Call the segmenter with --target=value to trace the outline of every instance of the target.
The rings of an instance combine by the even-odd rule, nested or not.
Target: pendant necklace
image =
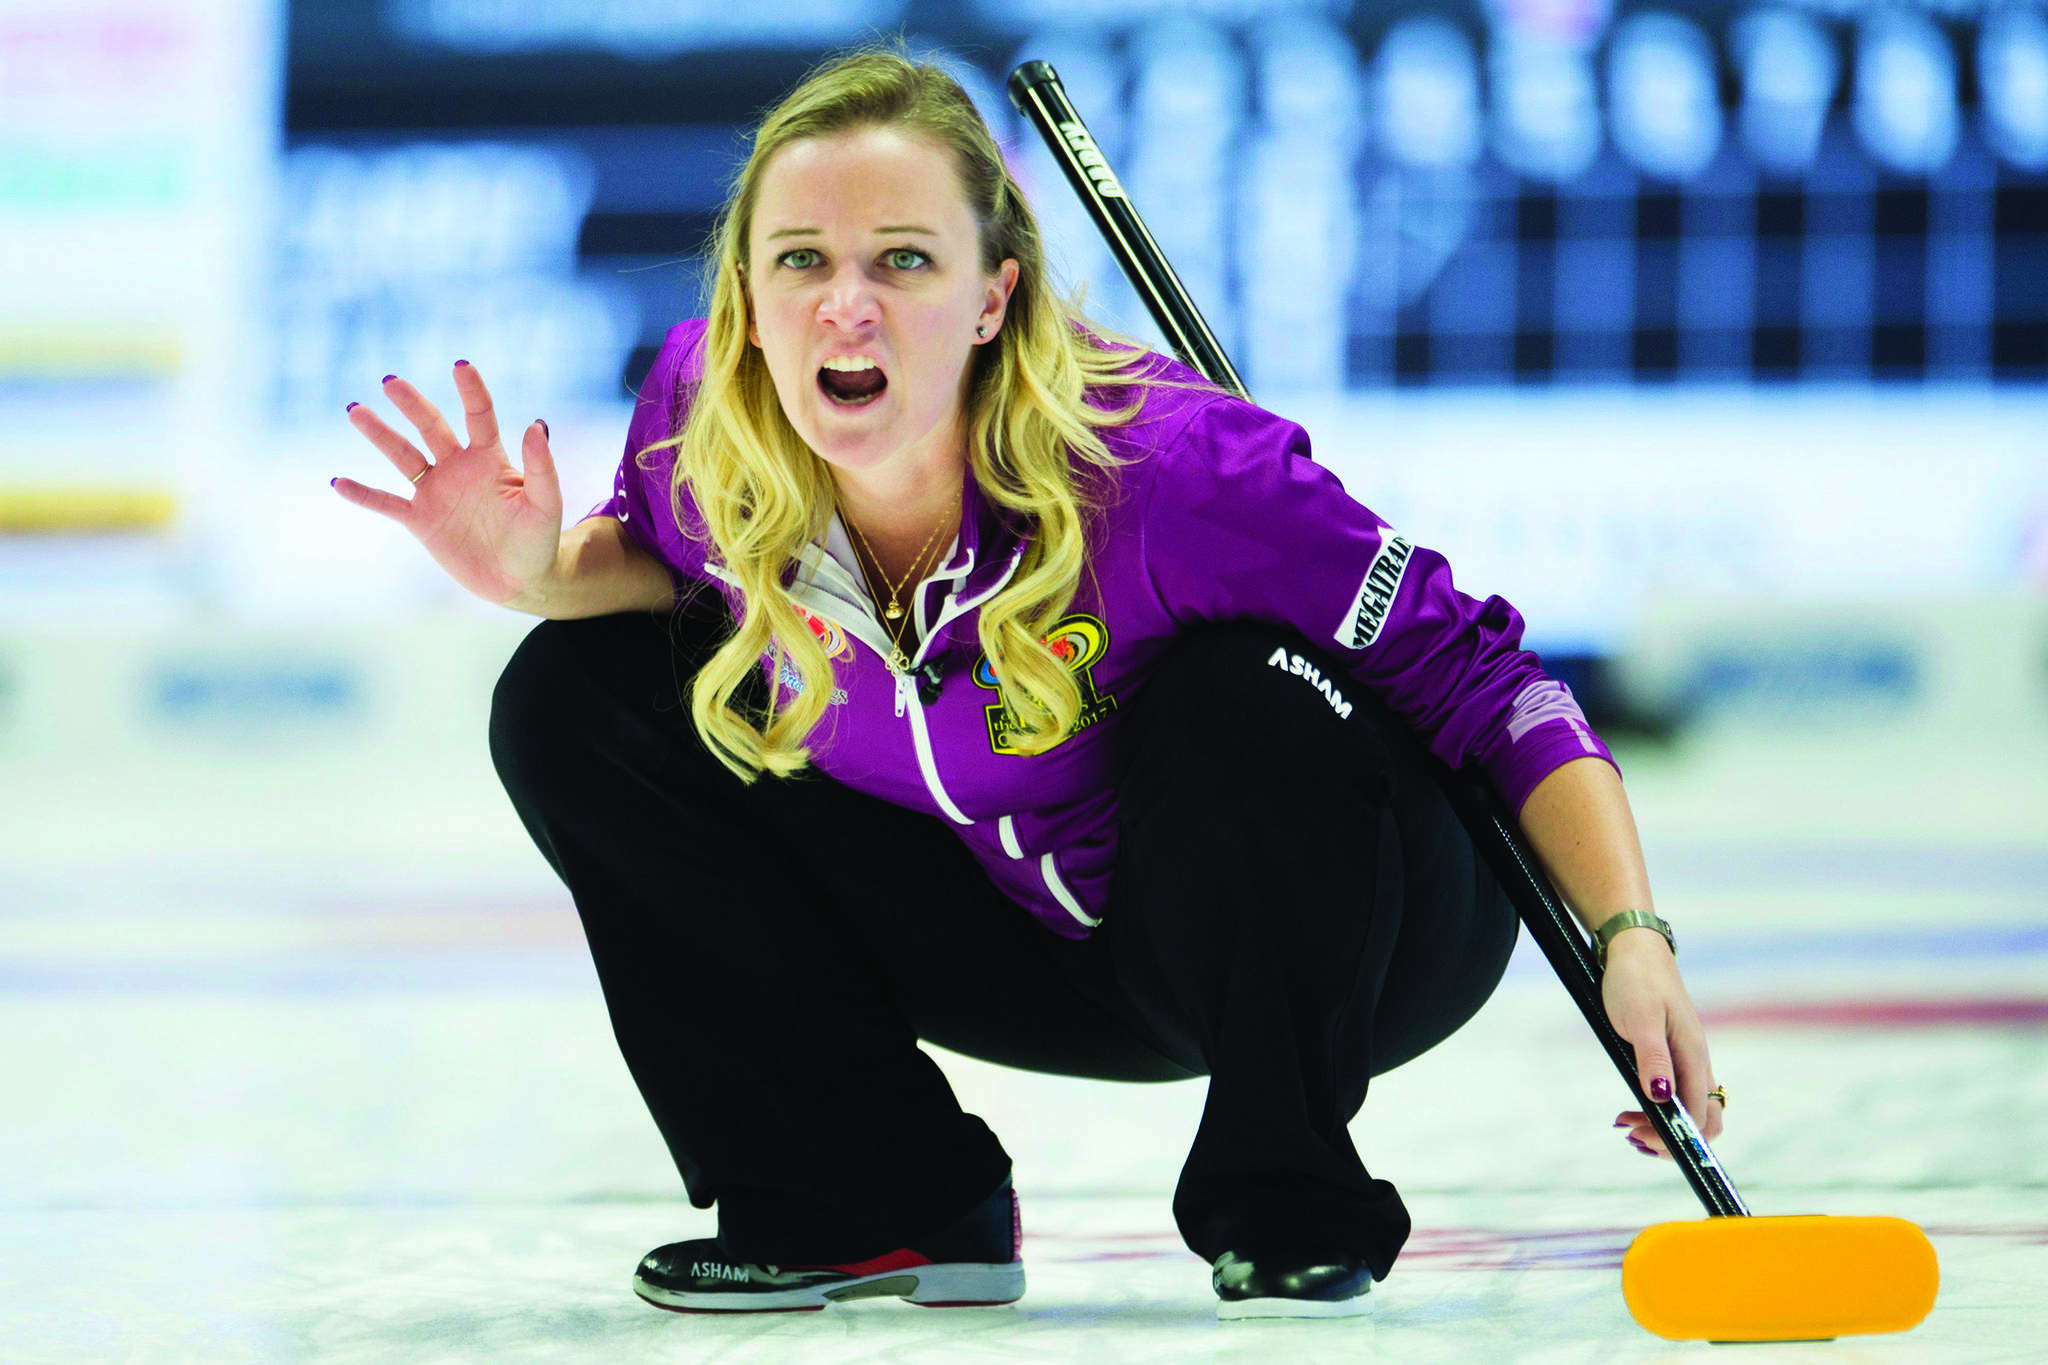
[[[889,586],[889,601],[883,613],[888,622],[900,621],[906,614],[899,600],[901,583],[890,583],[884,572],[882,581]],[[897,672],[907,672],[910,664],[901,646],[902,625],[894,627],[891,635],[892,663]],[[928,549],[938,533],[947,523],[941,520],[918,551],[903,579],[903,584],[913,581]],[[841,518],[860,540],[879,572],[882,563],[865,536],[846,514],[842,505],[839,509]],[[866,562],[861,562],[861,568],[872,595],[879,599],[880,594],[875,592],[872,576],[868,572]],[[957,512],[958,497],[954,505]]]

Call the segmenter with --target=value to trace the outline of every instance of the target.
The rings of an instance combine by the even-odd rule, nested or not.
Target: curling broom
[[[1632,1047],[1615,1032],[1601,1002],[1599,964],[1491,782],[1476,769],[1454,771],[1431,754],[1432,769],[1452,806],[1710,1216],[1706,1220],[1653,1224],[1632,1240],[1622,1264],[1622,1295],[1640,1325],[1665,1338],[1731,1342],[1809,1340],[1910,1329],[1930,1312],[1939,1282],[1933,1247],[1917,1225],[1894,1217],[1752,1216],[1676,1095],[1666,1102],[1654,1102],[1642,1089]],[[1121,186],[1048,63],[1033,60],[1015,67],[1006,81],[1010,101],[1037,129],[1180,361],[1249,402],[1246,388]]]

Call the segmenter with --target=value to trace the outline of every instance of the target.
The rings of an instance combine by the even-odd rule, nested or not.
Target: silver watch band
[[[1645,927],[1653,929],[1662,934],[1675,956],[1675,939],[1670,925],[1652,912],[1636,909],[1621,911],[1601,922],[1594,936],[1598,959],[1603,966],[1608,945],[1615,936],[1624,930],[1635,927]]]

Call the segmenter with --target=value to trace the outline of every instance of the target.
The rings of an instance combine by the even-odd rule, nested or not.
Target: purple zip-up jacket
[[[1084,573],[1076,598],[1048,637],[1066,656],[1085,703],[1076,728],[1054,748],[1033,757],[1013,752],[1001,697],[976,634],[978,607],[1011,580],[1026,546],[1021,530],[982,499],[969,469],[958,532],[941,565],[914,591],[917,647],[909,673],[897,674],[845,528],[835,515],[823,545],[806,545],[782,579],[833,657],[834,695],[808,742],[818,767],[849,787],[945,820],[1004,891],[1059,936],[1084,938],[1103,916],[1115,865],[1117,829],[1111,767],[1116,724],[1176,636],[1199,623],[1246,619],[1290,627],[1345,664],[1344,676],[1325,676],[1299,655],[1277,647],[1267,662],[1318,690],[1341,716],[1362,690],[1373,693],[1451,767],[1477,761],[1514,811],[1558,765],[1589,754],[1615,762],[1571,695],[1520,643],[1525,622],[1504,598],[1474,599],[1455,589],[1446,558],[1399,535],[1313,461],[1305,429],[1252,403],[1211,391],[1156,389],[1132,423],[1099,431],[1112,452],[1139,460],[1115,473],[1121,482],[1092,562],[1100,595]],[[586,516],[613,516],[668,569],[683,594],[717,583],[737,621],[739,590],[721,563],[707,563],[708,538],[685,488],[683,507],[697,538],[682,534],[669,508],[673,448],[638,463],[640,449],[677,431],[701,368],[702,318],[672,327],[641,390],[612,496]],[[1199,381],[1198,373],[1156,353],[1147,363],[1181,381]],[[1091,405],[1122,407],[1130,391],[1090,392]],[[797,675],[785,669],[780,696],[795,695]],[[938,696],[923,701],[918,684],[937,678]]]

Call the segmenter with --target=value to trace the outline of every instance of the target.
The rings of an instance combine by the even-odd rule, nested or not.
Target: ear
[[[1002,264],[987,292],[983,312],[978,323],[988,328],[990,334],[987,340],[993,341],[1007,310],[1007,303],[1019,277],[1020,265],[1015,259],[1006,259]]]

